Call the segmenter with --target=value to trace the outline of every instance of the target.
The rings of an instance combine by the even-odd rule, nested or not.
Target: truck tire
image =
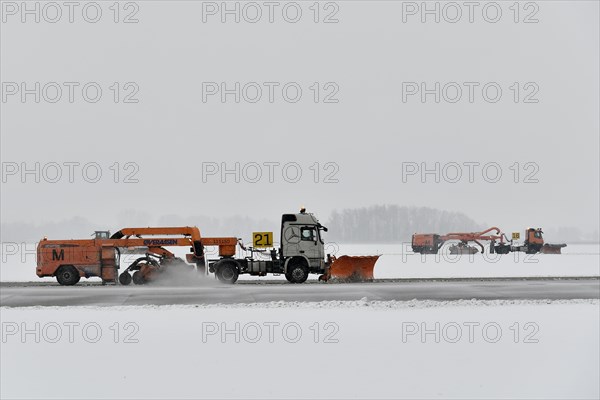
[[[128,285],[131,283],[132,279],[131,275],[126,271],[119,275],[119,281],[121,285]]]
[[[234,284],[237,280],[239,276],[239,269],[237,263],[233,261],[220,261],[216,266],[216,275],[219,281],[230,284]]]
[[[289,271],[285,273],[285,277],[288,282],[293,283],[292,280],[293,278],[291,276]]]
[[[424,248],[421,246],[412,246],[412,249],[414,253],[418,253],[422,254],[424,252]]]
[[[495,248],[495,252],[500,255],[509,254],[510,250],[510,246],[508,245],[497,245]]]
[[[304,262],[300,260],[291,260],[288,265],[287,271],[285,275],[287,280],[291,283],[302,283],[307,280],[309,271]]]
[[[541,251],[541,246],[536,245],[534,246],[528,246],[526,253],[527,254],[536,254]]]
[[[69,286],[77,284],[80,280],[79,271],[73,266],[62,266],[56,271],[55,275],[59,284]]]

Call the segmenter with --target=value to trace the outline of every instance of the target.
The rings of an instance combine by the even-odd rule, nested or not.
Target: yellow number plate
[[[520,233],[518,232],[513,232],[512,235],[512,239],[515,240],[519,240],[520,238]]]
[[[273,245],[273,233],[271,232],[253,232],[253,246],[257,248],[265,248],[272,247]]]

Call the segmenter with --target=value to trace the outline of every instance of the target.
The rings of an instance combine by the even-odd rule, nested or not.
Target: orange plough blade
[[[319,280],[327,281],[331,279],[344,282],[359,282],[370,281],[374,279],[373,272],[375,264],[380,256],[379,255],[371,256],[347,256],[345,255],[338,258],[332,258],[332,262],[327,273],[319,278]]]
[[[540,252],[544,254],[562,254],[561,250],[562,248],[568,246],[565,244],[550,244],[546,243],[541,249]]]

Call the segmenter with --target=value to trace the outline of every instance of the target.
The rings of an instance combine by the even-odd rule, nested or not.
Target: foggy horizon
[[[56,239],[76,237],[87,238],[96,230],[108,230],[113,233],[120,229],[129,227],[164,226],[197,226],[203,236],[231,236],[249,238],[253,231],[272,231],[277,239],[279,239],[280,214],[275,218],[249,217],[235,214],[223,216],[197,215],[183,216],[172,214],[151,216],[147,214],[124,210],[118,214],[114,224],[108,224],[89,218],[77,216],[62,220],[33,223],[19,222],[13,223],[1,222],[2,242],[33,242],[45,237]],[[398,237],[377,240],[368,236],[363,240],[341,240],[341,242],[376,243],[391,243],[410,240],[410,234],[434,232],[443,234],[453,231],[463,231],[468,232],[486,229],[496,225],[508,235],[514,231],[523,232],[530,227],[540,227],[544,230],[546,239],[550,241],[565,241],[573,243],[586,242],[595,243],[599,241],[599,231],[587,231],[575,226],[537,226],[532,224],[521,226],[500,225],[472,219],[466,213],[423,207],[411,207],[392,205],[375,205],[368,207],[338,210],[338,214],[361,211],[374,213],[374,209],[380,208],[398,207],[409,211],[420,209],[423,214],[437,221],[438,214],[455,215],[462,222],[454,223],[442,223],[441,229],[434,229],[425,221],[411,223],[413,229]],[[333,213],[324,218],[312,210],[307,208],[307,212],[314,213],[329,230],[325,235],[326,241],[340,241],[342,226],[331,225]],[[407,220],[398,226],[398,230],[406,230]],[[290,210],[285,213],[294,213],[299,210]],[[346,225],[345,230],[354,228]]]

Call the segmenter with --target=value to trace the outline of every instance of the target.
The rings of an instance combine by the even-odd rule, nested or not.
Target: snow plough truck
[[[336,257],[325,253],[323,234],[328,229],[321,225],[314,215],[302,208],[298,214],[282,214],[279,248],[272,247],[272,239],[266,246],[246,248],[241,240],[235,237],[202,237],[197,227],[164,227],[124,228],[111,235],[108,231],[96,231],[93,239],[49,240],[45,238],[40,241],[37,248],[37,263],[36,274],[40,277],[55,277],[61,285],[76,285],[82,277],[100,277],[103,283],[119,283],[123,285],[148,283],[161,278],[162,273],[172,268],[194,268],[202,275],[213,273],[220,282],[234,284],[240,275],[266,276],[270,274],[282,274],[291,283],[304,283],[310,274],[320,274],[319,280],[360,281],[372,280],[374,266],[379,256],[346,256]],[[122,250],[144,254],[136,259],[119,274]],[[177,257],[169,248],[179,246],[190,246],[185,261]],[[209,246],[218,246],[218,258],[208,259],[204,248]],[[247,256],[236,258],[238,248]]]

